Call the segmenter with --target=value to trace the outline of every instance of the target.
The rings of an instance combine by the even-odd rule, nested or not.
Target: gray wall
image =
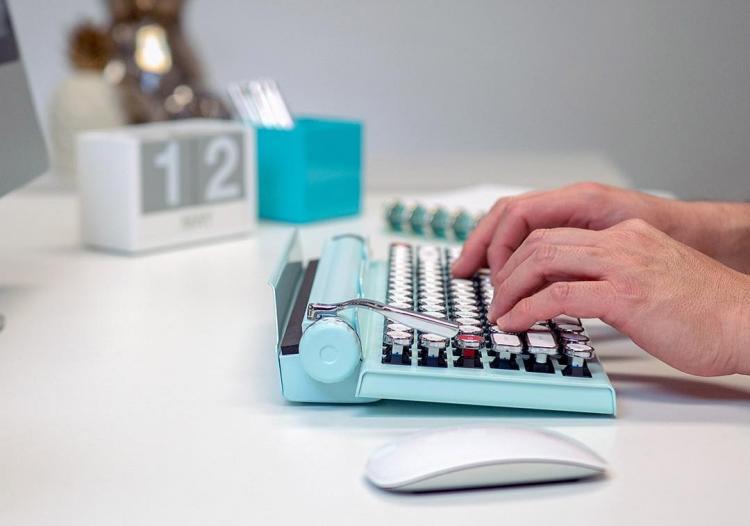
[[[270,76],[278,79],[295,111],[359,117],[367,121],[369,156],[418,155],[445,152],[553,152],[584,151],[604,154],[639,185],[667,189],[687,197],[750,198],[750,1],[717,0],[544,1],[330,0],[193,0],[188,9],[187,26],[216,86],[244,77]],[[37,102],[46,106],[52,90],[65,71],[61,50],[65,30],[84,14],[101,19],[102,3],[95,0],[11,0],[22,47],[27,57]]]

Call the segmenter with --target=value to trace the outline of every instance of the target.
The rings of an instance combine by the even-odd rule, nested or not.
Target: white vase
[[[126,124],[126,118],[122,109],[117,89],[105,80],[100,72],[81,70],[74,73],[62,82],[53,96],[49,113],[52,171],[67,183],[75,184],[76,172],[75,139],[79,132],[102,128],[111,128]]]

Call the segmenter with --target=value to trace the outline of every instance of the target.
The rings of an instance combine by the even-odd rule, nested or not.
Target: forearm
[[[678,202],[673,205],[681,210],[674,217],[682,218],[669,227],[670,235],[730,267],[745,273],[750,273],[750,203],[686,202]]]

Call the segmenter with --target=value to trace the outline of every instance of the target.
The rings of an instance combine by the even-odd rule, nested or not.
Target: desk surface
[[[488,408],[395,402],[358,406],[292,405],[281,399],[274,355],[271,292],[265,283],[289,229],[278,225],[264,225],[256,236],[139,257],[122,257],[80,249],[75,199],[69,194],[22,192],[0,202],[0,310],[7,315],[7,328],[0,335],[0,523],[9,525],[214,524],[458,524],[464,523],[547,524],[616,523],[731,524],[745,519],[750,482],[750,377],[699,379],[668,369],[604,326],[594,327],[602,360],[619,394],[619,416],[615,419]],[[608,478],[579,483],[408,496],[380,492],[363,479],[363,465],[372,449],[405,433],[429,427],[488,423],[529,425],[556,429],[586,442],[612,464]],[[382,257],[387,243],[379,218],[381,202],[373,196],[364,217],[303,228],[306,254],[315,254],[322,240],[341,229],[374,233],[373,250]]]

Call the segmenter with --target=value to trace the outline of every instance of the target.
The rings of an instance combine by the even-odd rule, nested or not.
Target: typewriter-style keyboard
[[[394,243],[389,248],[387,303],[394,306],[419,311],[437,317],[447,317],[459,324],[459,334],[451,339],[428,333],[421,333],[399,323],[387,323],[384,330],[382,363],[395,365],[440,368],[456,368],[480,370],[515,370],[538,374],[555,374],[553,360],[557,360],[563,375],[584,378],[591,377],[586,361],[594,357],[594,351],[579,319],[568,316],[560,316],[553,319],[540,321],[523,333],[505,333],[486,318],[494,292],[488,270],[483,268],[471,279],[453,278],[450,273],[451,266],[460,253],[460,248],[443,248],[432,245],[414,246],[404,243]]]

